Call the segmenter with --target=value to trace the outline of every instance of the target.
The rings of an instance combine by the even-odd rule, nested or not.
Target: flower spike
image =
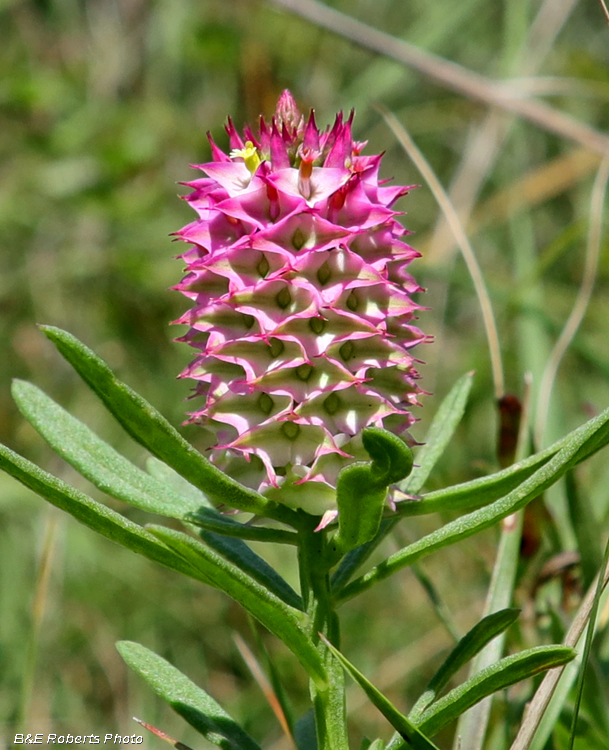
[[[175,235],[192,246],[183,255],[188,271],[177,289],[190,299],[194,307],[178,321],[191,327],[181,339],[194,347],[198,354],[181,376],[196,380],[194,397],[204,399],[188,420],[204,425],[213,434],[212,460],[267,496],[323,516],[322,526],[336,516],[336,484],[340,471],[354,462],[370,460],[361,435],[368,428],[386,429],[409,440],[407,430],[414,420],[411,410],[421,392],[411,348],[427,339],[413,324],[419,307],[410,295],[421,290],[404,269],[418,254],[401,239],[406,233],[391,205],[410,188],[386,187],[379,179],[380,156],[361,156],[365,144],[352,140],[353,113],[346,119],[339,112],[333,126],[320,133],[312,110],[306,123],[289,91],[283,91],[269,125],[262,117],[256,133],[247,126],[241,135],[229,118],[230,157],[210,139],[213,161],[199,167],[207,177],[188,183],[194,191],[185,198],[198,213],[198,218]]]

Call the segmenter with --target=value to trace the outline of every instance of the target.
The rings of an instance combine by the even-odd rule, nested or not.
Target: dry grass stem
[[[264,695],[279,723],[285,736],[286,741],[289,748],[297,748],[289,726],[287,719],[279,701],[269,681],[263,671],[258,661],[245,641],[238,633],[233,633],[233,639],[235,644],[248,668]]]
[[[599,0],[602,9],[606,19],[606,20],[609,25],[609,10],[604,0]]]
[[[527,750],[531,745],[540,722],[549,704],[556,687],[566,667],[560,667],[547,672],[526,711],[519,732],[509,750]],[[589,620],[593,607],[597,591],[598,581],[598,576],[590,587],[574,619],[564,640],[564,645],[575,648],[579,641]],[[609,567],[606,568],[602,580],[602,590],[609,584]]]
[[[579,143],[594,151],[603,154],[609,153],[609,137],[589,126],[541,102],[523,97],[518,89],[499,81],[494,81],[369,26],[314,0],[271,0],[276,5],[286,9],[322,27],[415,69],[442,85],[468,97],[517,115],[534,123],[543,129]]]
[[[500,109],[494,109],[489,112],[471,135],[449,191],[450,196],[464,225],[469,228],[470,217],[483,185],[495,162],[508,135],[512,121]],[[577,0],[545,0],[533,22],[518,58],[519,62],[514,66],[518,75],[533,76],[540,67],[555,41],[557,36],[570,14]],[[455,247],[452,234],[444,219],[440,217],[436,226],[430,248],[430,254],[436,263],[445,262]],[[516,84],[515,88],[524,88]]]
[[[591,297],[597,272],[600,251],[603,217],[603,208],[609,176],[609,157],[605,157],[599,167],[593,187],[591,201],[589,230],[584,271],[580,287],[570,315],[551,353],[541,380],[534,433],[537,445],[541,447],[554,383],[559,366],[583,319]]]
[[[482,273],[471,245],[456,211],[443,187],[429,164],[410,136],[394,115],[379,107],[386,122],[425,180],[448,221],[460,249],[473,282],[480,305],[489,348],[495,393],[497,400],[504,395],[505,389],[500,343],[492,306]]]

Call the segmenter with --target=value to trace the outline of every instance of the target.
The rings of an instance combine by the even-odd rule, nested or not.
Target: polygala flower
[[[301,116],[289,91],[283,92],[270,125],[261,117],[257,134],[247,126],[241,137],[229,118],[227,128],[231,150],[228,156],[210,139],[213,161],[198,167],[206,176],[185,184],[194,190],[186,198],[199,217],[176,234],[192,247],[181,256],[187,264],[187,274],[176,288],[194,301],[194,307],[176,322],[190,326],[182,338],[199,352],[182,376],[197,380],[194,396],[203,397],[203,404],[189,419],[210,429],[212,459],[229,474],[266,495],[319,514],[333,507],[337,475],[342,467],[356,460],[369,460],[359,433],[371,424],[401,434],[414,422],[410,409],[420,392],[411,347],[427,338],[411,324],[419,307],[410,297],[421,289],[404,269],[419,254],[401,239],[406,233],[391,206],[411,188],[385,185],[379,178],[381,155],[360,155],[366,144],[351,139],[352,112],[346,122],[340,112],[332,127],[320,133],[312,110],[307,120]]]

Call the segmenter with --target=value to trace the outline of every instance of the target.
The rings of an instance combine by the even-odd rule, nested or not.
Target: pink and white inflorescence
[[[409,295],[422,290],[404,269],[419,254],[401,239],[406,233],[391,206],[411,188],[386,186],[379,178],[381,155],[360,155],[365,143],[352,141],[352,114],[346,122],[340,112],[332,128],[319,132],[313,111],[305,122],[288,90],[282,93],[270,125],[261,117],[257,135],[248,126],[241,137],[229,119],[227,129],[232,150],[228,156],[210,139],[213,161],[198,167],[206,176],[185,184],[194,190],[186,198],[199,217],[176,235],[192,246],[183,256],[188,273],[176,288],[194,301],[194,307],[176,322],[190,326],[182,339],[198,350],[196,358],[181,376],[197,380],[195,394],[205,401],[190,419],[211,429],[213,434],[212,459],[232,475],[272,497],[319,513],[333,506],[337,474],[346,463],[368,458],[358,436],[370,424],[404,434],[413,421],[410,409],[420,392],[410,348],[427,338],[411,324],[419,307]]]

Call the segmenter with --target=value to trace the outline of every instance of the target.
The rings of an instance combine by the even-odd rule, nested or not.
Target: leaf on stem
[[[360,593],[390,575],[437,550],[459,541],[492,526],[500,520],[524,507],[529,502],[553,484],[571,468],[595,451],[600,449],[609,442],[609,408],[601,414],[568,435],[561,449],[548,461],[518,487],[501,499],[484,508],[480,509],[453,521],[392,555],[363,576],[353,581],[341,590],[337,596],[338,600],[346,600]]]
[[[162,658],[138,643],[126,641],[117,643],[117,649],[128,666],[144,679],[152,689],[207,740],[225,750],[261,750],[259,745],[249,736],[215,700],[178,670]]]
[[[402,516],[419,515],[445,511],[461,511],[472,510],[486,506],[505,495],[517,487],[553,458],[561,449],[567,446],[575,432],[567,435],[549,447],[490,476],[480,478],[426,494],[420,501],[398,503],[397,512]],[[593,439],[586,443],[574,459],[574,465],[582,462],[606,444],[606,435],[602,432],[596,437],[600,441],[597,446]]]
[[[224,557],[276,595],[291,607],[303,611],[304,607],[301,596],[261,557],[254,552],[247,544],[240,539],[226,537],[212,532],[202,531],[200,535],[207,545],[217,551]]]
[[[463,415],[466,403],[473,381],[473,373],[468,373],[460,378],[442,402],[431,424],[423,446],[416,455],[416,462],[410,475],[398,487],[404,492],[416,494],[423,486],[437,461],[452,438],[455,430]],[[353,573],[367,559],[394,527],[399,518],[392,517],[382,521],[374,538],[369,542],[353,549],[344,557],[332,578],[333,589],[338,590],[347,583]],[[413,509],[420,502],[400,502],[398,506],[400,517],[405,514],[406,508]]]
[[[489,615],[476,624],[459,642],[431,679],[426,689],[410,712],[409,717],[413,722],[417,723],[422,713],[433,703],[452,677],[491,641],[507,629],[519,617],[520,609],[508,608]]]
[[[138,468],[111,447],[84,424],[66,411],[35,385],[25,381],[14,380],[11,392],[21,413],[59,455],[99,489],[109,495],[148,512],[180,519],[188,512],[195,511],[204,503],[203,498],[189,497],[176,491]]]
[[[241,523],[210,508],[200,508],[196,511],[188,514],[184,520],[207,531],[225,536],[254,541],[280,543],[298,545],[298,536],[294,532],[277,528],[262,527],[250,524]]]
[[[57,478],[0,444],[0,468],[60,509],[65,511],[91,529],[133,551],[191,577],[202,580],[201,576],[177,554],[144,529]]]
[[[186,534],[160,526],[151,526],[147,529],[169,547],[180,555],[215,586],[224,591],[248,611],[266,628],[280,638],[297,657],[309,675],[323,690],[326,686],[327,676],[319,654],[309,637],[305,633],[301,624],[305,618],[303,613],[285,603],[277,593],[264,586],[235,565],[219,556],[213,551]]]
[[[576,654],[575,650],[569,647],[557,645],[535,647],[504,658],[477,674],[436,702],[421,715],[416,725],[424,732],[432,736],[451,721],[457,718],[469,708],[490,695],[544,671],[567,664],[575,658]]]
[[[363,430],[362,439],[364,447],[370,456],[372,462],[357,462],[349,465],[342,469],[338,476],[336,495],[339,528],[333,542],[337,549],[343,554],[372,540],[378,532],[382,518],[388,486],[402,479],[412,471],[413,460],[411,451],[401,438],[383,429],[370,427]]]
[[[71,334],[51,326],[41,326],[43,333],[54,343],[58,350],[99,398],[128,433],[155,456],[166,463],[186,479],[204,492],[213,502],[287,522],[294,521],[296,514],[288,508],[269,501],[258,493],[233,480],[206,459],[178,433],[157,410],[129,387],[116,378],[106,363]]]
[[[410,722],[408,718],[399,712],[397,708],[360,672],[348,661],[344,655],[333,646],[321,633],[320,637],[348,673],[360,686],[374,705],[385,717],[397,731],[410,745],[415,750],[438,750],[437,746],[426,737],[420,729]]]

